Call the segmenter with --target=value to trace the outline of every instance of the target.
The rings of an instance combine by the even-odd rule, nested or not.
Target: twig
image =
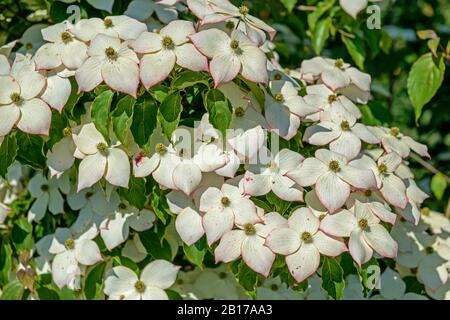
[[[426,169],[432,173],[436,174],[440,174],[443,176],[447,183],[450,183],[450,178],[446,175],[440,171],[432,165],[421,158],[417,155],[411,152],[410,157],[420,164]]]
[[[445,215],[447,218],[450,218],[450,196],[448,201],[446,210]]]

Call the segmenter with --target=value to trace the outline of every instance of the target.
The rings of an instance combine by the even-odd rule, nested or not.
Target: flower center
[[[340,169],[339,162],[335,160],[331,160],[333,161],[330,161],[329,165],[329,169],[334,172],[338,172]]]
[[[243,117],[245,115],[245,111],[244,108],[240,107],[239,107],[235,109],[235,115],[238,117]]]
[[[380,163],[382,164],[378,165],[378,170],[380,174],[383,174],[387,172],[387,167],[385,163]]]
[[[359,220],[358,224],[361,229],[365,229],[368,225],[368,223],[367,219],[363,219]]]
[[[244,227],[244,231],[247,236],[251,236],[256,234],[256,230],[253,224],[245,224]]]
[[[104,143],[99,143],[97,146],[98,151],[103,155],[107,155],[108,153],[108,148],[106,144]]]
[[[10,98],[12,102],[13,103],[19,106],[20,105],[23,103],[23,99],[19,93],[14,93],[10,95]]]
[[[340,59],[336,59],[335,63],[335,67],[336,67],[340,69],[343,67],[344,63],[343,59],[339,58]]]
[[[63,135],[64,137],[68,137],[71,136],[72,132],[71,128],[69,127],[67,127],[63,129]]]
[[[365,196],[368,197],[372,196],[372,191],[370,190],[365,190],[364,193]]]
[[[328,103],[331,104],[337,100],[337,96],[335,95],[329,95],[328,98]]]
[[[230,44],[230,47],[234,50],[240,49],[239,48],[239,41],[237,40],[232,40]]]
[[[349,121],[343,120],[340,125],[342,131],[348,131],[350,128],[350,126],[348,122]]]
[[[222,205],[226,207],[228,207],[229,206],[231,202],[229,198],[227,197],[222,197],[221,200]]]
[[[41,191],[46,192],[50,191],[49,190],[49,185],[45,184],[41,186]]]
[[[105,49],[105,53],[108,59],[112,60],[113,61],[117,60],[118,58],[118,53],[111,47],[107,47],[109,48]]]
[[[303,232],[301,236],[301,239],[306,242],[310,241],[312,238],[312,237],[311,233],[307,232]]]
[[[110,18],[106,18],[105,20],[104,18],[104,24],[105,28],[110,28],[114,26],[112,20]]]
[[[239,13],[242,15],[247,15],[249,12],[249,8],[246,6],[240,6],[239,9]]]
[[[235,23],[232,21],[227,21],[225,25],[225,28],[229,30],[233,30],[235,27]]]
[[[429,255],[433,253],[434,253],[434,249],[432,247],[428,247],[424,250],[427,252],[425,253]]]
[[[66,249],[71,250],[73,250],[75,247],[75,241],[72,239],[68,239],[65,241],[65,245]]]
[[[399,135],[400,131],[398,127],[394,127],[390,129],[390,134],[395,137],[397,137]]]
[[[321,214],[319,217],[319,221],[321,221],[327,216],[325,214]]]
[[[143,281],[139,280],[135,283],[135,286],[134,284],[136,291],[137,289],[137,292],[141,293],[145,292],[146,286]]]
[[[33,48],[33,44],[32,43],[28,43],[25,45],[26,49],[31,50]]]
[[[279,289],[278,286],[279,285],[273,284],[272,284],[270,288],[271,288],[272,291],[277,291]]]
[[[177,285],[181,285],[185,282],[181,279],[179,279],[176,281]]]
[[[90,199],[93,195],[93,193],[92,192],[88,192],[85,194],[85,198],[88,199]]]
[[[172,49],[174,48],[174,44],[173,40],[169,36],[165,36],[162,41],[162,46],[166,49]]]
[[[421,214],[425,216],[429,216],[430,210],[428,207],[425,207],[421,209]]]
[[[155,152],[161,155],[163,155],[167,150],[167,149],[165,145],[161,143],[158,143],[155,147]]]
[[[281,103],[282,102],[284,101],[284,97],[282,93],[276,93],[274,97],[276,101]]]
[[[61,38],[62,42],[66,44],[72,41],[73,39],[72,35],[68,32],[66,31],[61,34]]]
[[[225,279],[227,276],[228,275],[224,272],[220,272],[218,275],[220,279]]]
[[[277,80],[281,80],[282,79],[282,75],[278,73],[274,75],[274,79]]]
[[[119,209],[121,210],[125,210],[127,207],[128,206],[124,203],[120,203],[119,205]]]

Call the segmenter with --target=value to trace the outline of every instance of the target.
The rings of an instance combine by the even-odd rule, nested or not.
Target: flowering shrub
[[[417,185],[407,159],[412,154],[428,158],[428,148],[393,127],[363,125],[360,106],[371,99],[371,76],[345,61],[320,56],[302,61],[298,70],[284,71],[271,44],[277,31],[252,14],[246,6],[237,7],[226,0],[148,1],[134,0],[123,15],[86,18],[73,22],[66,20],[41,29],[44,42],[32,55],[2,49],[0,73],[0,173],[3,177],[0,210],[0,222],[5,226],[0,255],[0,281],[3,297],[107,299],[268,299],[391,299],[428,298],[443,299],[449,295],[450,222],[429,209],[421,216],[420,206],[428,196]],[[156,29],[144,23],[154,11],[164,25]],[[98,9],[111,11],[113,1],[87,1]],[[411,281],[423,288],[413,293]],[[400,274],[410,280],[406,285]]]

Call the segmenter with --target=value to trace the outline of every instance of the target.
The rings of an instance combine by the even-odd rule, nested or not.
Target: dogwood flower
[[[220,243],[215,250],[215,254],[216,264],[220,261],[227,263],[237,259],[241,256],[247,265],[253,270],[267,277],[268,276],[275,258],[275,254],[268,248],[264,244],[266,238],[270,232],[276,228],[287,227],[287,222],[280,214],[273,212],[262,216],[262,223],[257,223],[247,222],[238,226],[239,230],[232,230],[225,233],[221,239]]]
[[[203,226],[205,230],[208,242],[210,245],[222,237],[228,231],[232,230],[234,224],[241,225],[248,223],[255,223],[262,220],[257,214],[257,210],[253,202],[242,195],[241,191],[238,187],[225,183],[221,189],[212,187],[207,189],[201,196],[199,210],[206,213],[203,217]]]
[[[45,42],[42,36],[41,30],[47,27],[49,25],[42,23],[37,23],[39,24],[34,24],[27,28],[20,39],[17,42],[23,45],[17,50],[21,54],[27,55],[28,54],[34,54]]]
[[[47,85],[44,92],[41,97],[50,107],[56,110],[61,113],[64,107],[67,103],[69,99],[72,92],[72,86],[69,78],[75,75],[75,71],[71,71],[61,66],[58,68],[50,71],[46,71],[45,74],[47,82]]]
[[[285,255],[286,263],[291,274],[297,282],[301,282],[315,273],[319,266],[321,254],[335,257],[348,250],[343,242],[335,239],[328,236],[319,229],[320,221],[312,212],[309,208],[302,207],[296,210],[292,213],[288,220],[288,227],[278,228],[269,233],[265,243],[274,253]]]
[[[352,193],[346,203],[347,208],[353,211],[356,201],[358,201],[363,205],[367,206],[369,211],[381,220],[387,222],[391,224],[395,224],[397,216],[391,211],[389,207],[385,202],[382,196],[379,191],[375,190],[367,190],[363,191],[356,191]]]
[[[380,255],[384,257],[394,258],[397,256],[398,246],[387,230],[380,224],[380,220],[370,211],[368,207],[356,200],[353,214],[346,210],[332,215],[328,215],[320,222],[320,229],[331,236],[340,237],[350,237],[348,245],[350,253],[355,261],[360,265],[364,264],[371,259],[374,250]]]
[[[308,158],[303,161],[298,168],[287,173],[287,176],[303,187],[315,185],[315,191],[321,203],[327,208],[330,213],[334,213],[337,209],[341,208],[350,195],[350,186],[364,190],[376,187],[376,182],[373,174],[367,169],[361,169],[355,166],[348,164],[348,160],[343,155],[324,149],[320,149],[315,152],[315,158]]]
[[[420,155],[425,157],[430,158],[426,146],[415,141],[408,136],[403,135],[397,127],[392,127],[391,129],[380,127],[371,127],[370,129],[381,141],[383,148],[388,152],[395,152],[403,158],[405,158],[409,156],[411,150]]]
[[[272,191],[281,199],[288,201],[303,201],[303,191],[299,188],[295,186],[295,182],[286,176],[287,173],[297,168],[304,159],[301,155],[288,149],[283,149],[273,157],[270,153],[270,160],[266,162],[250,165],[243,179],[244,192],[248,195],[257,196],[264,195]]]
[[[81,266],[89,266],[95,264],[103,259],[97,245],[93,239],[97,236],[98,232],[96,228],[94,227],[78,236],[72,233],[69,229],[63,228],[58,228],[55,233],[49,252],[55,255],[52,264],[52,276],[53,280],[58,287],[62,288],[67,285],[69,287],[75,288],[79,287],[79,284],[81,272]]]
[[[48,135],[49,132],[52,114],[48,105],[39,96],[46,84],[46,79],[39,73],[35,71],[34,63],[24,56],[17,54],[9,75],[0,75],[0,86],[2,89],[0,93],[0,117],[2,120],[0,123],[0,136],[6,136],[12,129],[15,125],[21,131],[31,134]]]
[[[425,296],[421,295],[411,292],[405,293],[406,289],[406,285],[398,273],[387,267],[381,276],[380,281],[380,294],[371,297],[372,300],[429,300]]]
[[[240,72],[244,78],[253,82],[260,83],[265,83],[269,80],[266,66],[267,59],[264,53],[239,30],[233,31],[230,36],[218,29],[205,30],[190,36],[195,47],[203,54],[212,60],[210,63],[210,72],[217,88],[221,83],[231,82]]]
[[[135,40],[143,32],[148,30],[145,24],[134,19],[121,14],[120,16],[109,16],[102,19],[98,18],[82,19],[70,31],[79,39],[86,42],[94,40],[97,35],[101,34],[121,39],[122,40]]]
[[[109,296],[109,300],[168,300],[169,298],[164,290],[169,288],[174,284],[180,267],[175,266],[169,262],[164,260],[155,260],[148,264],[142,271],[139,278],[134,271],[122,266],[115,267],[110,270],[105,281],[104,293]]]
[[[136,98],[136,94],[139,83],[139,68],[138,66],[139,60],[135,52],[128,48],[127,43],[121,43],[120,39],[103,34],[98,34],[91,42],[87,52],[88,58],[75,73],[75,77],[79,87],[79,91],[91,91],[104,81],[107,85],[115,90],[128,94]]]
[[[392,152],[382,156],[376,162],[370,157],[366,155],[362,155],[361,157],[350,162],[350,165],[363,169],[368,169],[372,171],[376,181],[376,185],[387,202],[404,210],[408,203],[408,199],[406,193],[406,187],[403,181],[395,175],[395,171],[401,162],[400,156],[396,152]]]
[[[50,26],[41,30],[44,40],[50,42],[39,48],[34,57],[37,69],[54,69],[62,65],[69,69],[78,69],[87,58],[87,45],[83,42],[75,38],[75,37],[70,30],[74,27],[67,21],[66,21]]]
[[[316,125],[306,128],[304,135],[304,140],[313,145],[323,146],[328,144],[331,151],[342,154],[348,159],[352,159],[357,157],[361,150],[361,140],[367,143],[376,144],[381,141],[364,125],[360,123],[356,123],[356,119],[352,116],[343,117],[338,112],[331,112],[330,119],[332,121],[323,121]]]
[[[367,6],[369,1],[373,2],[377,2],[382,0],[339,0],[339,3],[343,10],[355,19],[357,18],[358,13],[365,9]]]
[[[78,191],[92,186],[103,177],[113,185],[128,188],[130,172],[130,165],[127,154],[121,149],[114,147],[109,147],[100,132],[99,133],[92,122],[83,126],[78,134],[73,133],[73,139],[76,146],[80,153],[78,156],[82,160],[79,167],[78,182]]]
[[[408,203],[405,209],[400,212],[400,215],[410,222],[416,225],[419,223],[421,216],[420,205],[430,196],[423,192],[417,185],[413,179],[407,179],[406,195],[408,199]]]
[[[196,48],[190,43],[188,37],[196,32],[192,22],[180,20],[176,20],[171,22],[157,33],[143,32],[133,43],[133,49],[138,53],[143,54],[140,63],[140,77],[142,82],[147,89],[166,79],[176,64],[184,68],[194,71],[208,71],[208,63],[206,58],[198,52]]]
[[[76,147],[72,137],[72,129],[69,127],[63,129],[63,133],[64,137],[59,141],[54,144],[52,148],[48,150],[47,155],[47,165],[50,171],[50,175],[58,177],[62,175],[66,171],[70,169],[73,165],[75,161],[74,152],[75,154]]]
[[[140,21],[145,21],[151,17],[155,13],[159,21],[164,23],[168,23],[176,19],[178,15],[176,8],[173,6],[176,4],[166,4],[161,2],[157,2],[152,0],[132,0],[128,6],[126,12],[125,10],[124,15],[128,16]]]

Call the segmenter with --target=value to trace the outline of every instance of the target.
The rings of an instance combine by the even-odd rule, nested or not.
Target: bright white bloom
[[[417,294],[412,292],[405,293],[406,289],[406,285],[398,273],[387,267],[381,276],[380,283],[380,294],[372,296],[371,299],[376,300],[428,300],[428,298],[422,295]]]
[[[383,0],[339,0],[339,3],[343,10],[355,19],[357,18],[358,13],[359,13],[367,7],[369,1],[374,2],[378,2]]]
[[[304,140],[313,145],[323,146],[328,144],[331,151],[339,153],[343,155],[348,159],[352,159],[358,156],[361,150],[361,140],[370,144],[376,144],[381,141],[364,125],[356,122],[356,118],[352,116],[342,116],[337,112],[331,112],[330,121],[323,121],[316,125],[307,128],[304,135]]]
[[[79,167],[78,182],[78,191],[92,186],[103,177],[113,185],[128,188],[130,172],[130,164],[127,154],[121,149],[113,147],[109,147],[101,133],[97,131],[94,124],[91,123],[83,126],[78,134],[73,133],[73,138],[79,154],[77,154],[82,160]]]
[[[245,194],[253,196],[262,196],[272,191],[281,199],[288,201],[303,201],[303,190],[297,186],[295,182],[286,176],[287,173],[297,168],[304,159],[301,155],[288,149],[284,149],[274,156],[270,156],[268,160],[258,164],[251,164],[243,179],[243,185]],[[251,159],[249,163],[253,163]]]
[[[358,201],[363,205],[367,206],[367,209],[373,214],[383,221],[391,224],[395,224],[397,216],[393,213],[389,207],[385,202],[382,196],[379,191],[373,190],[366,190],[364,191],[356,191],[352,193],[346,203],[347,209],[353,210],[355,205],[356,201]]]
[[[354,208],[354,214],[346,210],[340,212],[332,215],[328,215],[321,221],[320,228],[329,235],[337,237],[350,237],[348,245],[350,253],[355,261],[360,265],[364,264],[371,259],[374,250],[383,257],[396,258],[397,254],[398,246],[387,230],[380,224],[380,220],[372,214],[368,207],[356,200]]]
[[[271,231],[277,228],[287,227],[287,222],[280,214],[273,212],[262,216],[262,223],[257,223],[247,222],[238,226],[239,230],[232,230],[225,233],[215,251],[215,255],[216,263],[220,261],[227,263],[235,260],[241,256],[246,264],[253,270],[261,274],[266,277],[269,275],[272,265],[275,259],[275,254],[268,248],[264,244],[266,238]]]
[[[251,200],[244,197],[241,191],[238,187],[225,183],[221,189],[212,187],[207,189],[202,195],[200,201],[200,211],[205,212],[203,219],[203,225],[207,235],[208,244],[212,244],[223,236],[227,232],[233,229],[234,224],[241,225],[248,223],[256,223],[261,221],[255,206]]]
[[[48,135],[50,127],[52,113],[48,105],[39,97],[46,85],[46,79],[39,73],[35,69],[34,63],[24,56],[17,54],[9,75],[0,75],[0,85],[1,89],[0,94],[0,132],[0,136],[6,136],[15,125],[22,131],[31,134]]]
[[[376,181],[376,186],[380,191],[386,201],[398,208],[405,209],[408,203],[408,199],[406,193],[406,187],[404,182],[399,177],[395,175],[395,171],[401,163],[401,158],[397,153],[393,152],[382,156],[376,162],[370,157],[366,155],[363,155],[359,158],[350,162],[350,165],[363,169],[368,169],[372,171]]]
[[[145,21],[151,17],[155,13],[159,21],[164,23],[168,23],[176,19],[178,14],[176,9],[173,4],[166,4],[161,2],[157,2],[152,0],[134,0],[129,3],[127,10],[124,13],[124,15],[131,17],[140,21]]]
[[[142,271],[139,278],[134,271],[122,266],[115,267],[110,270],[105,281],[104,293],[109,296],[109,300],[168,300],[168,296],[164,290],[172,286],[175,282],[179,268],[167,261],[163,260],[155,260],[147,265]]]
[[[47,85],[43,94],[41,98],[54,109],[61,113],[64,107],[67,103],[69,99],[72,92],[72,86],[69,78],[75,75],[75,71],[70,71],[62,66],[58,68],[50,71],[44,72],[47,80]]]
[[[433,233],[433,234],[450,233],[450,220],[446,218],[444,214],[424,208],[421,213],[422,220],[427,224]]]
[[[75,38],[75,36],[70,31],[73,27],[68,21],[64,21],[41,30],[44,40],[50,42],[39,48],[34,57],[37,69],[54,69],[62,65],[69,69],[75,69],[79,68],[87,57],[87,45],[83,42]]]
[[[89,57],[76,72],[75,77],[77,81],[80,91],[91,91],[104,81],[109,87],[120,92],[126,93],[136,98],[137,89],[139,85],[139,68],[138,66],[139,60],[135,52],[128,48],[127,44],[118,38],[99,33],[91,42],[87,52]]]
[[[420,222],[421,214],[420,205],[430,196],[425,193],[417,186],[416,182],[412,179],[408,179],[407,182],[406,193],[408,200],[408,204],[404,210],[400,212],[400,215],[410,222],[416,225]],[[442,226],[446,225],[443,222]],[[447,221],[448,223],[448,218]]]
[[[267,59],[264,53],[240,31],[235,29],[229,37],[224,31],[216,29],[210,29],[195,34],[190,37],[193,43],[198,50],[208,57],[212,59],[210,63],[210,71],[215,83],[216,88],[219,84],[229,82],[236,78],[239,73],[245,78],[253,82],[264,83],[268,82],[268,75],[266,66]]]
[[[194,71],[208,71],[208,60],[190,43],[188,37],[196,32],[193,23],[189,21],[177,20],[171,22],[157,33],[144,32],[133,42],[132,46],[137,53],[143,54],[140,63],[140,77],[142,82],[147,89],[166,79],[176,64],[184,68]]]
[[[70,169],[73,165],[75,161],[74,152],[75,154],[76,147],[72,137],[72,130],[78,131],[78,128],[74,129],[68,127],[63,129],[63,133],[64,137],[59,141],[54,144],[52,148],[48,150],[46,157],[47,157],[47,165],[50,171],[50,175],[58,177],[62,175],[66,171]]]
[[[320,222],[310,209],[304,207],[294,211],[288,220],[288,228],[278,228],[272,231],[268,236],[266,240],[266,244],[274,253],[286,255],[286,263],[291,274],[297,282],[301,282],[315,273],[319,266],[321,254],[334,257],[348,250],[343,242],[335,239],[328,236],[318,229]]]
[[[68,229],[62,228],[58,228],[55,233],[49,252],[55,256],[52,263],[52,276],[53,280],[60,289],[66,286],[74,288],[79,288],[79,284],[81,272],[81,266],[89,266],[95,264],[103,259],[97,244],[93,240],[98,234],[97,228],[93,227],[83,234],[78,236],[74,234]]]
[[[374,176],[370,170],[366,169],[361,169],[349,164],[347,160],[343,155],[324,149],[320,149],[315,152],[315,158],[308,158],[304,160],[297,169],[287,173],[287,176],[296,182],[301,186],[305,187],[315,185],[315,191],[321,203],[327,208],[330,213],[334,213],[337,209],[341,208],[350,195],[351,186],[364,190],[374,188],[376,184]]]
[[[98,34],[102,34],[124,40],[135,40],[143,32],[148,30],[145,24],[122,14],[121,16],[109,16],[103,19],[98,18],[82,19],[70,31],[78,38],[85,42],[92,41]]]
[[[411,150],[420,155],[425,157],[430,158],[427,150],[427,146],[419,143],[414,140],[408,136],[403,135],[397,127],[394,127],[390,129],[381,127],[371,127],[370,129],[381,141],[383,148],[388,152],[395,152],[403,158],[405,158],[409,156]]]

